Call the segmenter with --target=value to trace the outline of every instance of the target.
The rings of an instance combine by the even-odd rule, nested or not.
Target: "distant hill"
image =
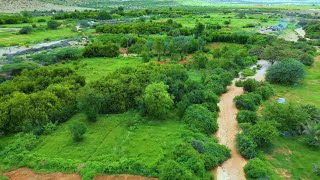
[[[185,5],[200,6],[220,4],[263,4],[267,5],[271,4],[276,5],[314,5],[312,4],[320,5],[320,0],[40,0],[42,1],[57,4],[75,6],[87,7],[102,8],[120,6],[131,8],[151,7],[164,6],[174,6]]]
[[[0,0],[0,12],[11,13],[18,12],[23,10],[27,10],[31,11],[36,9],[37,10],[50,10],[54,9],[59,10],[73,10],[83,8],[92,8],[105,9],[123,6],[127,9],[151,8],[160,7],[172,7],[188,5],[189,6],[205,6],[216,5],[239,4],[280,5],[320,5],[320,0]]]

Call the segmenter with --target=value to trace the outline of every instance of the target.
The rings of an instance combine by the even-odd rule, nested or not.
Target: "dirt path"
[[[215,170],[215,179],[220,180],[246,180],[245,175],[243,169],[246,163],[246,161],[236,149],[236,143],[235,138],[240,129],[239,130],[238,124],[236,120],[236,115],[238,111],[233,101],[235,97],[244,93],[243,88],[234,86],[237,79],[235,79],[232,84],[232,85],[228,87],[228,91],[220,97],[221,99],[218,105],[220,109],[218,121],[219,129],[215,136],[218,138],[220,144],[226,145],[231,151],[231,158],[226,161],[220,166]],[[252,77],[247,78],[253,78],[259,81],[263,81],[265,77],[265,73],[270,65],[267,61],[262,60],[257,63],[263,67],[257,71],[256,75]]]
[[[81,180],[81,179],[80,175],[76,174],[70,174],[58,173],[38,174],[34,173],[31,169],[27,168],[22,168],[3,174],[8,177],[9,177],[10,180]],[[124,174],[122,175],[99,175],[94,178],[94,180],[157,180],[157,178],[148,178],[140,176],[130,175]]]

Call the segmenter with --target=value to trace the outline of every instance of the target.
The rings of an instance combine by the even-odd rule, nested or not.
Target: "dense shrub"
[[[7,64],[3,65],[0,71],[1,72],[3,72],[13,76],[17,76],[18,75],[24,70],[31,70],[35,69],[40,66],[36,63],[31,61],[23,61],[25,62],[20,62],[11,64]]]
[[[252,92],[256,91],[257,87],[258,89],[259,84],[256,80],[252,79],[248,79],[243,82],[243,86],[244,90],[248,92]]]
[[[207,67],[206,66],[208,62],[208,56],[207,58],[206,54],[199,52],[197,52],[197,53],[193,55],[194,62],[195,66],[199,69],[203,69]]]
[[[319,147],[320,145],[320,122],[318,121],[307,121],[303,126],[303,133],[305,134],[304,141],[307,145],[315,147]]]
[[[272,174],[274,174],[274,173],[271,166],[267,164],[260,159],[259,158],[255,158],[251,160],[245,165],[244,170],[247,178],[254,179],[272,179]]]
[[[262,100],[267,100],[271,98],[274,94],[274,89],[269,85],[265,85],[258,87],[255,92],[255,93],[260,95],[262,98]]]
[[[85,124],[81,122],[77,122],[73,123],[70,127],[70,131],[72,136],[73,141],[76,142],[82,141],[87,130],[87,128]]]
[[[235,97],[234,100],[235,103],[238,109],[245,110],[249,110],[253,111],[256,110],[258,104],[259,105],[260,105],[262,101],[262,97],[260,95],[252,93],[248,93],[243,95]]]
[[[47,23],[48,30],[49,29],[56,29],[62,24],[60,22],[53,20],[49,20]]]
[[[237,115],[237,119],[238,123],[253,123],[253,124],[257,122],[258,121],[258,117],[256,112],[247,110],[242,110],[238,112]]]
[[[60,50],[55,53],[56,57],[58,61],[67,60],[76,60],[81,58],[82,56],[82,49],[76,48],[64,48]]]
[[[85,47],[84,53],[83,56],[86,57],[117,57],[119,54],[119,49],[117,45],[113,44],[106,44],[106,45],[99,43],[94,43]]]
[[[250,127],[247,133],[254,141],[258,146],[259,147],[269,147],[273,138],[277,136],[277,130],[272,123],[266,122],[261,122],[261,121]]]
[[[266,80],[272,83],[285,84],[295,84],[302,80],[304,76],[304,65],[298,61],[294,59],[286,59],[288,60],[281,61],[271,66],[268,70],[266,76]]]
[[[237,148],[241,155],[245,157],[246,158],[251,159],[255,157],[257,155],[258,151],[258,146],[251,136],[249,136],[244,133],[238,133],[236,137],[236,144]]]
[[[269,121],[278,123],[277,127],[280,131],[285,132],[290,132],[301,133],[302,129],[302,124],[306,122],[309,118],[310,117],[306,111],[300,106],[296,104],[291,103],[285,104],[271,103],[266,105],[262,112],[262,117],[265,121]]]
[[[33,28],[30,26],[26,26],[24,27],[23,27],[19,30],[19,34],[30,34],[32,32]]]
[[[217,121],[216,118],[216,114],[211,113],[207,108],[202,105],[196,104],[194,105],[192,105],[187,108],[183,118],[183,121],[187,123],[189,127],[193,130],[199,131],[208,135],[209,135],[217,131],[218,127]]]
[[[186,169],[177,162],[172,160],[168,160],[167,162],[162,165],[161,165],[160,169],[160,173],[159,178],[165,180],[182,180],[180,179],[191,180],[192,178],[192,173]]]

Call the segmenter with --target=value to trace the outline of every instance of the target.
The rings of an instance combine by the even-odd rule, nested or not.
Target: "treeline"
[[[17,24],[26,23],[30,23],[32,22],[32,18],[30,17],[25,17],[21,15],[7,15],[1,14],[0,17],[0,24]]]
[[[27,132],[32,132],[36,134],[41,134],[45,131],[45,127],[51,124],[60,123],[68,120],[76,111],[76,93],[79,88],[85,85],[85,81],[83,77],[76,75],[74,71],[68,68],[49,67],[47,68],[38,68],[34,70],[26,70],[19,76],[10,81],[5,82],[0,85],[0,129],[6,133]]]
[[[123,7],[119,7],[119,8],[108,11],[102,10],[104,11],[99,11],[87,10],[83,11],[65,12],[56,13],[53,17],[53,19],[59,20],[68,19],[79,19],[79,20],[83,19],[87,19],[106,20],[113,19],[113,17],[119,17],[117,16],[124,17],[137,17],[154,15],[164,17],[174,18],[179,16],[192,14],[192,12],[191,11],[179,10],[174,10],[170,9],[166,10],[165,9],[161,10],[156,10],[149,9],[143,10],[125,11]]]
[[[133,33],[138,34],[158,34],[164,32],[168,32],[175,29],[183,27],[182,26],[182,25],[171,21],[169,22],[145,22],[126,24],[128,23],[111,25],[112,24],[97,26],[95,30],[99,33],[105,33],[122,34],[120,33],[127,34]]]

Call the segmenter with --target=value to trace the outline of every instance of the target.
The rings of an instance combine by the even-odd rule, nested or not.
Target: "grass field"
[[[249,15],[247,18],[243,18],[241,19],[237,17],[238,13],[222,14],[224,13],[208,13],[207,15],[211,17],[207,18],[209,17],[204,17],[204,15],[189,15],[173,19],[177,22],[187,27],[194,27],[198,21],[207,24],[207,23],[216,24],[216,23],[221,25],[224,26],[224,21],[226,21],[231,20],[231,24],[227,26],[231,29],[236,29],[236,30],[240,29],[244,26],[251,23],[256,25],[260,24],[262,26],[271,26],[278,25],[280,19],[278,18],[270,18],[266,15],[258,14],[253,15]],[[159,20],[160,21],[166,21],[169,19],[165,18],[164,18]],[[268,22],[263,22],[262,19],[268,20],[266,21]]]
[[[75,32],[68,28],[62,28],[55,30],[37,31],[33,32],[30,34],[25,35],[21,35],[16,33],[8,32],[0,32],[0,47],[3,46],[8,46],[21,45],[32,44],[42,42],[46,40],[55,40],[68,38],[77,36],[80,33],[76,32]]]
[[[72,62],[66,64],[66,66],[72,67],[73,68],[81,75],[85,77],[87,82],[91,82],[97,80],[102,77],[109,73],[114,71],[119,68],[128,66],[132,67],[137,66],[137,65],[142,63],[142,59],[139,57],[119,57],[115,58],[85,58],[76,63]]]
[[[305,78],[301,84],[295,86],[273,85],[276,91],[277,96],[287,98],[285,99],[289,102],[295,102],[307,104],[312,104],[318,106],[320,109],[320,100],[319,96],[320,92],[320,72],[319,74],[320,68],[320,57],[318,56],[316,61],[313,67],[309,68],[306,68],[306,74]]]
[[[100,161],[102,160],[112,162],[120,161],[125,158],[136,158],[140,162],[147,165],[152,165],[162,158],[165,153],[180,142],[180,133],[184,130],[183,126],[176,121],[156,122],[153,121],[149,123],[147,122],[132,128],[128,127],[129,122],[134,120],[137,113],[129,113],[114,115],[109,115],[99,116],[97,123],[88,123],[83,114],[78,114],[66,123],[59,127],[52,135],[42,137],[41,142],[32,153],[49,158],[59,158],[79,160],[83,162],[88,161]],[[82,121],[86,123],[88,128],[84,141],[78,144],[76,144],[72,141],[68,126],[76,121]]]
[[[265,156],[276,169],[276,171],[286,179],[295,179],[293,180],[306,179],[315,180],[319,178],[314,174],[313,169],[313,163],[320,163],[320,157],[319,155],[320,149],[315,149],[308,147],[302,142],[302,138],[293,137],[291,138],[284,138],[278,137],[274,142],[274,149],[272,154]]]

